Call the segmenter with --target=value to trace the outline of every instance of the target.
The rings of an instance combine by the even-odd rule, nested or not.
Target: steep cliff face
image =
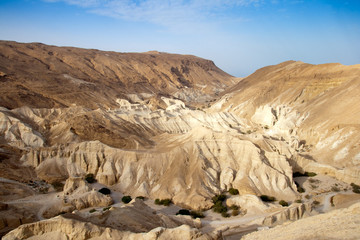
[[[0,86],[2,107],[13,108],[23,106],[47,108],[70,106],[74,104],[91,108],[96,108],[100,106],[111,107],[116,106],[116,99],[120,97],[129,99],[128,94],[139,93],[146,97],[159,94],[168,95],[178,94],[176,95],[196,101],[191,93],[187,94],[185,90],[189,88],[208,99],[213,95],[233,84],[234,78],[221,70],[211,61],[188,55],[179,55],[155,52],[141,53],[126,53],[106,52],[97,50],[50,46],[38,43],[25,44],[13,42],[0,41]]]

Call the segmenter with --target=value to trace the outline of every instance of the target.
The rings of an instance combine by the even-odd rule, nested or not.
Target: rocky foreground
[[[153,52],[137,54],[129,54],[8,42],[0,42],[1,97],[0,120],[0,234],[6,234],[4,239],[105,239],[109,238],[150,239],[238,239],[247,233],[271,227],[289,221],[296,222],[247,235],[245,239],[260,239],[271,234],[273,239],[280,239],[279,231],[297,235],[297,231],[302,232],[303,239],[313,237],[326,238],[331,235],[314,235],[320,227],[309,223],[321,221],[326,229],[351,219],[348,228],[334,229],[342,239],[356,239],[359,213],[357,205],[350,206],[359,202],[360,167],[360,105],[360,65],[346,66],[338,64],[313,65],[291,61],[261,69],[244,79],[233,78],[219,69],[210,61],[194,57]],[[172,201],[169,207],[154,204],[155,199]],[[190,211],[194,218],[177,214],[181,209]],[[129,203],[121,201],[125,195],[134,199]],[[327,216],[336,216],[336,220],[326,222]],[[216,201],[222,194],[226,199]],[[104,187],[110,191],[104,194]],[[347,209],[331,211],[338,208]]]

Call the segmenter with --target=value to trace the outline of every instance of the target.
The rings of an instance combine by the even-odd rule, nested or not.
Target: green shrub
[[[298,203],[302,203],[302,200],[299,199],[294,202]]]
[[[231,215],[234,216],[240,215],[239,214],[239,210],[234,210],[236,209],[232,210],[232,211]]]
[[[106,211],[110,209],[112,207],[111,206],[103,208],[103,211]]]
[[[56,182],[52,183],[53,188],[58,192],[59,192],[63,191],[64,185],[62,182]]]
[[[267,202],[272,202],[276,201],[276,198],[271,196],[263,195],[260,196],[260,197],[262,201]]]
[[[299,186],[298,185],[297,190],[299,193],[304,193],[305,191],[305,189],[303,187]]]
[[[355,193],[360,194],[360,186],[354,183],[351,183],[351,187],[354,189],[352,191]]]
[[[313,172],[305,172],[305,176],[312,177],[316,176],[317,174]]]
[[[316,173],[312,172],[306,172],[302,173],[298,172],[294,172],[293,175],[294,179],[296,177],[305,177],[303,176],[308,177],[313,177],[317,175]]]
[[[205,217],[202,212],[196,211],[191,211],[190,214],[192,217],[192,218],[196,219],[194,218],[204,218]]]
[[[111,190],[107,188],[102,188],[98,191],[101,193],[105,195],[110,195],[111,194]]]
[[[223,212],[222,211],[221,216],[227,218],[231,216],[227,213],[227,212]]]
[[[285,200],[281,200],[280,199],[279,204],[284,207],[289,206],[288,202],[284,201]]]
[[[132,200],[131,196],[130,196],[126,195],[128,196],[123,196],[121,200],[122,200],[122,202],[126,204],[130,202]]]
[[[239,210],[239,206],[235,205],[231,205],[229,208],[232,210]]]
[[[145,199],[145,197],[143,196],[137,196],[136,199],[146,200]]]
[[[85,176],[85,180],[89,183],[95,183],[96,181],[95,176],[94,178],[94,174],[90,173]]]
[[[157,205],[161,205],[168,206],[171,204],[172,204],[172,200],[170,199],[165,199],[159,200],[161,199],[156,199],[154,203]]]
[[[96,212],[96,209],[93,209],[89,210],[89,214],[90,213]]]
[[[189,210],[185,209],[181,209],[175,214],[178,215],[191,215]]]
[[[238,189],[232,188],[230,188],[229,191],[230,194],[233,195],[238,195],[239,193]]]
[[[220,213],[227,212],[228,208],[227,210],[227,207],[222,205],[222,202],[219,202],[213,206],[213,211],[217,213]]]
[[[213,203],[216,204],[214,203],[221,201],[219,202],[223,202],[226,198],[227,197],[223,194],[219,194],[221,195],[215,195],[212,199]]]
[[[306,200],[307,199],[310,199],[312,197],[309,195],[305,195]]]

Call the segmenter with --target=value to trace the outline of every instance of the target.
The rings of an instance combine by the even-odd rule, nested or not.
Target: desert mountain
[[[200,99],[208,99],[215,94],[220,92],[232,84],[235,78],[217,68],[213,62],[193,56],[162,53],[153,51],[145,53],[122,53],[67,47],[58,47],[35,43],[23,44],[14,42],[0,41],[0,57],[1,99],[2,107],[13,108],[24,106],[39,108],[66,107],[73,105],[77,105],[90,108],[107,107],[115,107],[117,98],[131,99],[131,94],[140,94],[139,97],[147,97],[160,94],[194,100],[194,96]]]
[[[2,41],[0,45],[0,158],[0,203],[0,225],[3,233],[22,225],[4,238],[62,238],[69,235],[71,239],[115,237],[154,239],[164,239],[175,234],[184,239],[215,239],[256,230],[260,226],[270,226],[343,207],[348,207],[360,198],[350,190],[359,191],[360,177],[360,111],[359,103],[360,65],[346,66],[339,64],[314,65],[291,61],[263,68],[243,79],[234,78],[216,67],[211,61],[192,56],[153,52],[141,53],[120,53],[64,47],[55,47],[37,43],[25,44]],[[195,216],[206,215],[203,221],[175,215],[180,208],[188,209]],[[168,208],[154,205],[154,200],[170,200],[174,205]],[[210,208],[221,210],[224,217],[229,217],[229,207],[234,216],[227,220],[218,217]],[[125,205],[120,199],[127,195],[137,199]],[[112,194],[99,193],[100,188],[108,188]],[[226,199],[218,201],[222,193]],[[80,230],[85,227],[94,231]],[[90,175],[95,181],[88,181]]]

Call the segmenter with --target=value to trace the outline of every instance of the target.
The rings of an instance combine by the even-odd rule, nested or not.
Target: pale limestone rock
[[[169,229],[158,227],[147,233],[134,233],[127,231],[123,231],[106,227],[101,227],[92,223],[86,222],[81,218],[69,215],[68,217],[64,216],[59,216],[51,219],[29,224],[23,225],[12,231],[3,237],[4,240],[25,239],[47,239],[60,240],[64,239],[79,240],[87,239],[88,240],[113,239],[148,240],[159,240],[172,239],[176,240],[195,239],[218,239],[218,236],[213,237],[209,235],[204,235],[198,230],[185,225]]]
[[[341,209],[332,211],[327,213],[309,217],[290,223],[283,224],[270,229],[251,233],[243,237],[244,240],[255,240],[266,239],[283,240],[292,239],[296,240],[311,239],[345,239],[354,240],[359,238],[360,232],[360,203],[357,203],[346,209]]]
[[[266,211],[266,210],[270,208],[265,204],[263,202],[260,198],[254,195],[242,195],[238,196],[231,196],[233,197],[227,199],[226,201],[226,205],[229,206],[235,205],[238,206],[247,211],[247,213],[261,213]]]

